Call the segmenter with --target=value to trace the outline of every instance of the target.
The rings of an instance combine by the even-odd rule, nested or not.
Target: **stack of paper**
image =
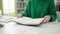
[[[0,22],[12,22],[12,21],[20,24],[29,25],[38,25],[42,22],[44,18],[38,18],[34,19],[27,17],[18,18],[16,17],[5,16],[0,18]]]
[[[38,18],[34,19],[26,17],[24,17],[17,19],[13,19],[13,21],[14,21],[21,24],[30,25],[38,25],[42,22],[44,18]]]
[[[1,22],[7,23],[8,22],[13,21],[11,20],[16,18],[17,17],[7,16],[1,16],[0,21]]]

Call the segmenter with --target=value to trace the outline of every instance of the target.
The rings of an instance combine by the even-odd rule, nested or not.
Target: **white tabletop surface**
[[[0,28],[0,34],[24,34],[24,32],[29,32],[27,31],[32,32],[30,31],[34,32],[38,32],[40,34],[60,34],[60,23],[58,22],[49,23],[43,24],[39,26],[26,26],[17,24],[14,22],[10,22],[8,23],[4,23],[3,22],[4,26],[3,28]]]

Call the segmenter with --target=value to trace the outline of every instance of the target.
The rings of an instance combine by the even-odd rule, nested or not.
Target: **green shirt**
[[[51,16],[51,20],[49,21],[55,21],[57,16],[56,14],[56,10],[54,2],[54,0],[28,0],[28,2],[25,8],[23,13],[21,14],[24,16],[34,18],[42,18],[46,16],[46,15],[50,15]]]

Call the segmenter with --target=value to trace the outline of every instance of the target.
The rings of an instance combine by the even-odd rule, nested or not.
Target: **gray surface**
[[[7,23],[3,24],[6,25],[2,28],[0,28],[0,34],[24,34],[24,32],[29,31],[34,31],[39,33],[40,34],[60,34],[60,23],[55,22],[53,23],[49,23],[43,24],[39,26],[34,26],[36,27],[32,26],[29,26],[19,25],[14,22],[9,22],[11,23]]]

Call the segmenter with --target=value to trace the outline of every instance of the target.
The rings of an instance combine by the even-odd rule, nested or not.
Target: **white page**
[[[34,19],[26,17],[22,17],[22,18],[12,20],[15,21],[21,24],[32,25],[38,25],[42,22],[44,18],[38,18]]]
[[[42,22],[44,18],[39,18],[33,19],[28,17],[24,17],[20,18],[9,16],[4,16],[2,17],[1,17],[0,21],[3,22],[13,22],[11,21],[18,23],[28,25],[38,25]]]

